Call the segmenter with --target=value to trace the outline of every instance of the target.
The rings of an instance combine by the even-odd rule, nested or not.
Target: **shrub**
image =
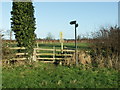
[[[2,60],[4,61],[5,60],[9,60],[8,63],[9,63],[10,59],[11,61],[14,57],[15,59],[15,52],[13,50],[9,49],[9,43],[4,42],[2,46]]]
[[[116,26],[115,27],[111,27],[108,29],[103,28],[99,31],[94,34],[94,42],[91,46],[92,50],[91,49],[91,54],[93,66],[98,67],[98,66],[111,67],[117,69],[118,69],[119,65],[119,61],[120,62],[118,58],[120,57],[120,52],[119,48],[120,44],[119,42],[120,40],[119,35],[120,37],[120,28]]]

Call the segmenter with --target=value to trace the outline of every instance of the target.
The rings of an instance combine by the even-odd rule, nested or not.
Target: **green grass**
[[[60,66],[56,66],[52,64],[47,64],[39,63],[38,61],[38,63],[31,65],[26,65],[18,66],[14,65],[5,67],[3,67],[2,72],[2,88],[117,88],[118,86],[118,73],[116,70],[112,69],[100,68],[102,69],[95,68],[97,69],[91,69],[85,70],[79,67],[74,67]]]
[[[60,49],[61,45],[60,43],[39,43],[39,47],[44,48],[53,48],[55,46],[56,49]],[[78,50],[79,49],[89,49],[89,45],[91,44],[88,43],[77,43]],[[69,49],[75,49],[75,43],[64,43],[64,46],[68,48]]]
[[[60,49],[61,48],[61,44],[57,42],[58,43],[51,43],[47,42],[49,43],[38,43],[39,47],[42,48],[49,48],[47,49],[52,48],[55,46],[56,49]],[[77,43],[78,50],[79,49],[89,49],[89,45],[91,44],[88,43]],[[68,48],[71,49],[75,49],[75,43],[64,43],[63,45]],[[11,44],[8,46],[13,47],[17,47],[16,44]]]

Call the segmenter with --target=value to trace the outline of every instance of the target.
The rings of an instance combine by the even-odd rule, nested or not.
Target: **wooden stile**
[[[62,51],[66,53],[63,54],[61,53],[61,49],[56,49],[54,46],[53,49],[51,49],[39,48],[37,44],[37,48],[34,48],[33,54],[32,59],[33,57],[33,61],[35,61],[40,60],[38,61],[45,60],[49,60],[55,62],[57,60],[64,60],[63,56],[66,57],[71,57],[74,55],[72,54],[68,54],[67,52],[71,53],[69,52],[73,53],[76,51],[72,50],[62,50]],[[25,60],[27,59],[23,56],[29,54],[27,53],[15,53],[16,56],[21,56],[21,59],[20,57],[18,58],[13,58],[10,60]],[[16,50],[21,49],[25,49],[25,47],[12,47],[11,49],[11,47],[8,49]],[[36,51],[51,51],[54,53],[41,53]],[[43,58],[40,56],[51,56],[54,58],[46,58],[48,57]],[[59,55],[59,59],[58,57]]]

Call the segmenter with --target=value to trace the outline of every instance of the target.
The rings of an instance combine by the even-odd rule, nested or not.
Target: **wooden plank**
[[[41,56],[45,55],[52,56],[54,54],[52,53],[40,53],[35,55],[37,55],[37,56],[41,55]],[[55,54],[55,56],[74,56],[71,54]]]
[[[48,49],[38,48],[34,48],[37,50],[49,51],[53,51],[55,49]]]
[[[29,53],[17,53],[14,55],[24,55]]]
[[[53,52],[53,59],[55,62],[55,46],[52,48],[54,49]]]
[[[33,61],[36,61],[37,60],[36,57],[37,59],[36,54],[36,49],[34,49],[33,54]]]
[[[70,52],[75,52],[75,50],[67,50],[63,49],[63,51]],[[61,53],[61,49],[56,49],[56,51],[60,51]]]
[[[39,55],[43,56],[45,55],[48,56],[52,56],[54,54],[52,53],[39,53],[37,54],[35,55],[37,56],[41,56]],[[73,56],[73,54],[55,54],[55,56]],[[17,53],[14,55],[27,55],[29,53],[24,54],[26,53]]]
[[[11,60],[25,60],[27,58],[14,58]]]
[[[53,51],[55,50],[53,49],[49,49],[37,48],[33,48],[37,50],[49,51]],[[13,48],[8,48],[11,49],[25,49],[25,47],[11,47]],[[75,50],[64,50],[62,51],[71,52],[75,52]],[[61,51],[61,49],[56,49],[55,51]]]
[[[40,60],[55,60],[52,58],[37,58],[38,60],[42,59]],[[62,60],[64,58],[54,58],[57,60]]]
[[[71,52],[75,52],[75,50],[64,50],[62,51]]]
[[[25,49],[25,47],[15,47],[11,48],[8,49],[15,49],[17,50],[18,49]]]
[[[41,61],[39,62],[46,63],[54,63],[54,61]]]
[[[40,60],[53,60],[53,58],[37,58],[38,60],[42,59]]]
[[[73,54],[64,54],[61,56],[73,56]]]
[[[35,55],[38,55],[36,56],[43,55],[51,55],[52,57],[53,53],[40,53]]]
[[[53,49],[48,49],[38,48],[34,48],[37,50],[49,51],[53,51],[55,50]],[[71,52],[75,52],[75,50],[62,50],[64,51]],[[61,51],[61,49],[56,49],[55,51]]]

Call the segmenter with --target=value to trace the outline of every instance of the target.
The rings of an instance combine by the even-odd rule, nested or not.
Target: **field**
[[[102,69],[95,68],[86,70],[81,67],[75,67],[59,66],[59,65],[57,66],[53,64],[37,63],[33,63],[35,64],[29,65],[18,66],[14,65],[5,67],[3,67],[2,72],[3,70],[2,77],[2,88],[117,88],[118,86],[118,72],[112,69],[100,68]]]
[[[51,48],[56,47],[54,48],[60,49],[61,45],[61,44],[57,42],[55,43],[48,43],[50,42],[44,43],[40,43],[39,41],[38,46],[41,48]],[[90,44],[86,42],[87,43],[77,43],[77,48],[80,49],[89,49],[89,46]],[[75,49],[75,43],[64,43],[64,47],[67,47],[69,49]],[[8,45],[11,47],[16,47],[16,44],[12,43],[14,44]],[[37,45],[36,44],[36,46],[37,46]]]
[[[19,64],[3,66],[2,71],[2,88],[118,88],[118,71],[113,69],[103,68],[92,68],[86,69],[86,67],[82,65],[77,66],[79,67],[71,66],[63,66],[46,63],[37,62],[35,63],[23,65],[17,65]],[[56,48],[60,48],[60,43],[53,43],[41,44],[40,42],[39,47],[44,48],[53,48],[54,45]],[[81,50],[88,50],[90,49],[89,45],[91,44],[87,43],[78,43],[78,49]],[[66,43],[63,45],[69,49],[74,49],[74,43]],[[13,47],[15,46],[14,44]]]

